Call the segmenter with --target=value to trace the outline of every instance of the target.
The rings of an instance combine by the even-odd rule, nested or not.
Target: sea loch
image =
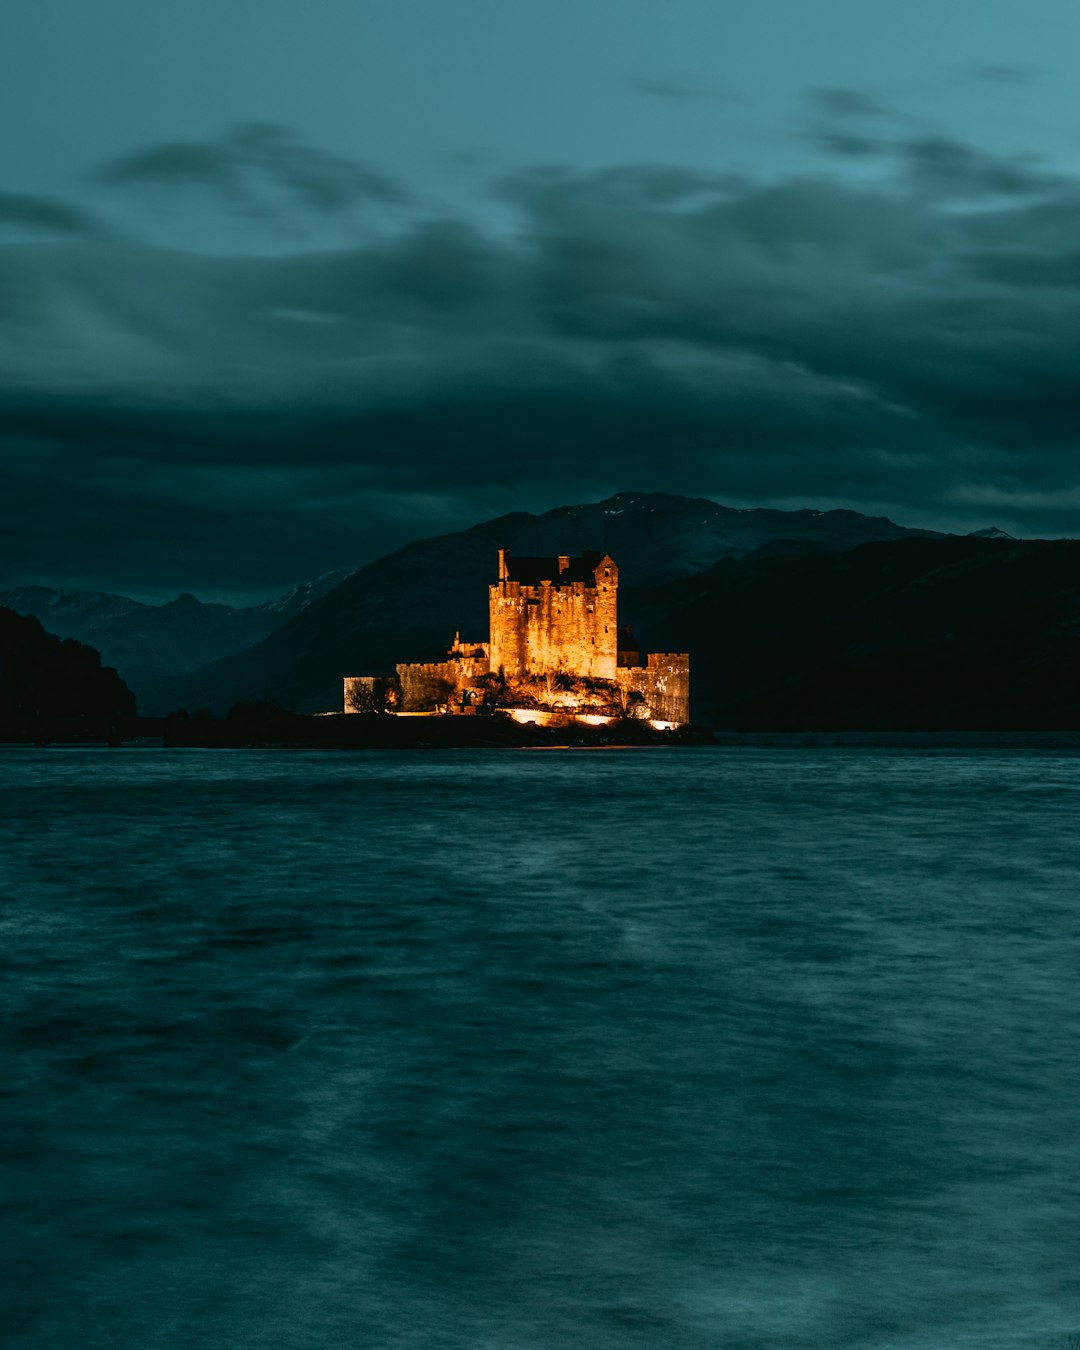
[[[0,1324],[17,1350],[236,1350],[430,1350],[717,1350],[1064,1350],[1080,1327],[1080,1030],[1077,842],[1080,756],[1033,751],[696,749],[377,754],[61,749],[0,751],[0,855],[3,859],[2,1190],[6,1207]]]

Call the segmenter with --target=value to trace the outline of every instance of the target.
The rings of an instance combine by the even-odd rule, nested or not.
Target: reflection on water
[[[1076,832],[1080,760],[1069,755],[854,750],[357,754],[55,750],[0,752],[2,1079],[3,1313],[7,1342],[23,1350],[204,1350],[698,1348],[1063,1349],[1080,1326],[1080,1021]]]

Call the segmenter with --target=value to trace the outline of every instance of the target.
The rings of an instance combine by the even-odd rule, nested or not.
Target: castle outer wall
[[[486,655],[479,658],[462,658],[433,663],[400,664],[396,667],[401,693],[401,711],[406,712],[418,712],[440,707],[459,709],[467,690],[489,671]]]
[[[616,673],[616,681],[623,692],[624,702],[628,714],[632,715],[636,705],[642,708],[650,719],[682,724],[690,721],[689,692],[689,656],[685,653],[648,654],[646,666],[620,666]]]

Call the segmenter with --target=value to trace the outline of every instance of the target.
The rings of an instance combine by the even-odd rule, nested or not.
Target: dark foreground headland
[[[221,749],[430,750],[445,749],[661,747],[713,746],[719,749],[838,750],[880,749],[944,751],[1002,750],[1080,753],[1080,730],[863,730],[747,731],[686,725],[671,731],[657,731],[644,722],[630,720],[605,726],[572,725],[560,727],[519,724],[506,717],[474,718],[449,717],[405,718],[353,715],[304,716],[286,713],[271,718],[231,717],[219,719],[204,715],[157,718],[93,718],[66,716],[18,722],[0,719],[0,745],[148,747]]]
[[[657,731],[642,721],[630,719],[607,725],[542,726],[518,723],[505,716],[469,718],[447,716],[410,718],[359,714],[310,716],[287,713],[253,714],[243,712],[220,719],[207,716],[174,716],[163,718],[53,718],[0,722],[0,744],[105,744],[117,746],[151,743],[180,748],[373,749],[399,750],[546,747],[682,746],[712,744],[714,735],[712,728],[687,725],[668,731]]]

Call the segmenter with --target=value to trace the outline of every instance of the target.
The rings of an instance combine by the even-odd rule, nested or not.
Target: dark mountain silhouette
[[[281,596],[253,607],[248,612],[266,617],[267,621],[279,625],[288,621],[312,603],[338,586],[357,569],[350,567],[329,571],[299,584]]]
[[[646,645],[688,647],[692,652],[694,716],[722,726],[745,729],[798,730],[1074,729],[1080,727],[1080,541],[1012,541],[968,536],[872,543],[842,551],[774,545],[742,560],[722,562],[708,572],[673,586],[660,586],[639,598],[640,630]]]
[[[237,609],[225,605],[201,602],[192,594],[182,594],[176,599],[159,606],[145,606],[116,620],[94,635],[104,658],[112,663],[138,690],[164,675],[185,672],[258,641],[276,626],[274,618],[248,609]]]
[[[0,593],[0,605],[37,618],[46,630],[57,635],[91,642],[131,686],[139,690],[165,678],[173,678],[257,643],[351,573],[347,568],[307,581],[278,598],[256,606],[240,607],[201,602],[188,593],[162,605],[150,605],[125,597],[96,592],[58,591],[42,587],[22,587]]]
[[[48,719],[87,720],[104,721],[132,716],[135,712],[135,697],[114,670],[102,665],[98,651],[71,639],[61,639],[45,632],[37,620],[0,607],[0,725],[20,726]]]
[[[527,556],[605,548],[620,564],[620,612],[647,651],[690,650],[694,717],[723,727],[770,730],[1080,729],[1080,541],[1018,541],[993,528],[962,537],[911,530],[852,512],[737,511],[709,502],[658,494],[621,494],[599,504],[560,508],[539,517],[519,512],[454,534],[418,541],[319,590],[324,578],[254,612],[202,605],[189,596],[159,607],[139,606],[102,624],[131,667],[168,672],[136,689],[145,712],[212,707],[222,712],[244,700],[272,699],[303,711],[339,708],[343,674],[390,672],[397,661],[432,659],[459,629],[464,637],[486,637],[488,591],[499,546]],[[248,621],[266,625],[251,645],[185,674],[183,665],[199,639],[227,645]]]
[[[69,590],[57,590],[40,586],[25,586],[0,591],[0,605],[21,614],[35,617],[48,632],[60,637],[90,640],[95,633],[106,630],[113,623],[135,612],[148,608],[143,603],[125,596],[106,593]]]
[[[273,698],[305,712],[340,707],[342,675],[390,672],[398,661],[430,659],[448,645],[456,628],[467,638],[487,636],[487,585],[494,579],[497,548],[506,547],[519,554],[579,553],[588,547],[609,551],[620,566],[620,613],[632,623],[638,615],[638,598],[657,586],[681,582],[712,567],[718,560],[742,558],[767,544],[804,542],[841,550],[861,542],[936,536],[850,511],[736,510],[710,501],[663,494],[622,493],[600,503],[558,508],[540,516],[517,512],[460,532],[416,542],[363,568],[256,645],[187,676],[148,683],[139,693],[152,710],[207,706],[223,711],[237,701]]]

